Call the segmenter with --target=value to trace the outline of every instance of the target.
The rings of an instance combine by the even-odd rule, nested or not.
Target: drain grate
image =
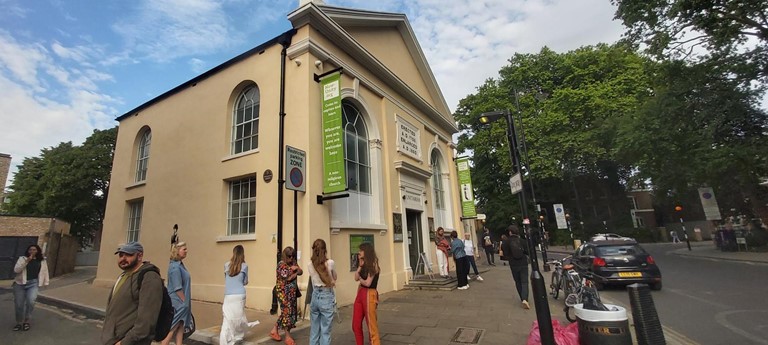
[[[463,327],[459,327],[454,335],[451,339],[450,345],[467,344],[479,344],[481,338],[485,331],[484,329],[470,328]]]

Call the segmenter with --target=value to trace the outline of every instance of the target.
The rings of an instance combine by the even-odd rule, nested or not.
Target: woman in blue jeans
[[[16,324],[12,331],[28,331],[30,328],[31,315],[35,304],[38,292],[38,287],[49,285],[49,276],[47,263],[43,256],[41,248],[36,244],[31,244],[27,249],[24,256],[20,257],[14,267],[14,271],[16,275],[13,285]]]
[[[318,239],[313,242],[311,260],[312,264],[308,268],[313,286],[313,291],[310,306],[311,327],[309,340],[311,345],[327,345],[331,344],[331,329],[335,308],[335,295],[333,290],[337,276],[335,269],[335,264],[333,260],[327,258],[327,249],[325,241],[321,239]]]

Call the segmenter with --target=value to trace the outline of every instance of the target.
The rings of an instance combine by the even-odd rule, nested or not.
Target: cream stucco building
[[[411,276],[420,252],[426,252],[430,262],[436,262],[430,230],[440,227],[462,231],[452,136],[458,129],[405,15],[333,7],[302,0],[299,8],[287,15],[293,29],[155,98],[118,118],[120,122],[96,284],[112,284],[119,273],[113,253],[118,244],[137,239],[145,246],[145,257],[166,272],[172,226],[178,223],[180,239],[188,243],[189,255],[185,262],[192,276],[192,298],[211,302],[223,300],[223,264],[230,258],[233,246],[243,244],[250,269],[248,307],[270,309],[278,231],[282,228],[283,246],[293,246],[295,224],[302,268],[308,266],[311,243],[319,237],[326,240],[338,271],[337,297],[340,304],[352,303],[356,289],[351,268],[355,243],[373,240],[381,265],[379,292],[401,289]],[[314,77],[340,67],[348,197],[318,202],[323,190],[323,142],[320,85]],[[280,177],[281,143],[306,152],[304,184],[306,193],[284,190]],[[280,130],[280,114],[284,114],[284,134]],[[307,274],[299,279],[302,287],[307,285]],[[282,192],[282,216],[277,207]]]

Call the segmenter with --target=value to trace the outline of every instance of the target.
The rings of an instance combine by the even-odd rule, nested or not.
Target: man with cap
[[[162,303],[163,284],[157,267],[148,262],[143,262],[143,246],[137,242],[131,242],[120,246],[115,253],[118,257],[118,266],[123,270],[112,289],[108,301],[101,339],[101,343],[107,345],[122,345],[143,344],[150,345],[153,339],[156,324]],[[143,277],[139,286],[139,276]]]

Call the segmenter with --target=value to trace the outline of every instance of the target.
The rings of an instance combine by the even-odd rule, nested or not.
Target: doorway
[[[423,243],[421,223],[421,211],[406,209],[406,220],[410,265],[415,276],[415,274],[420,253],[423,252]]]

